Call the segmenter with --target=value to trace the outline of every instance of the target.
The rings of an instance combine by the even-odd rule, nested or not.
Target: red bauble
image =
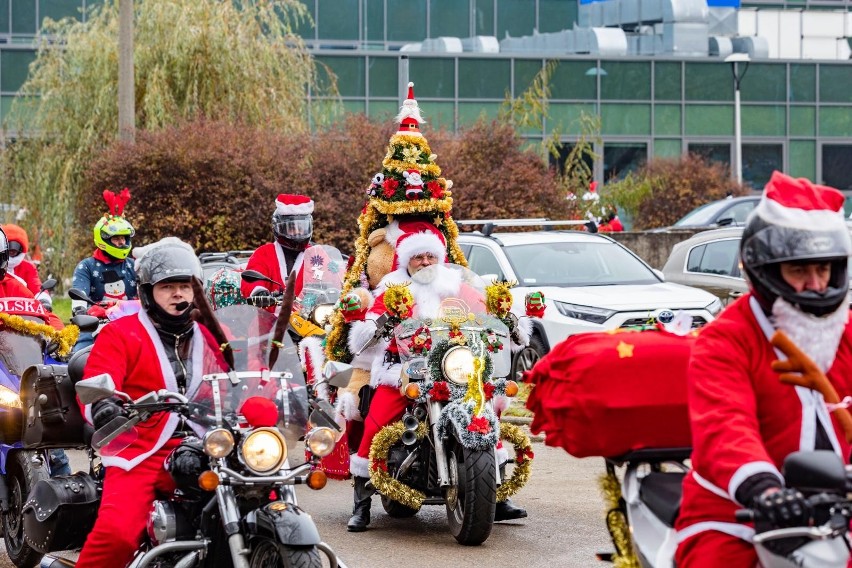
[[[274,402],[268,399],[258,396],[254,396],[247,399],[243,404],[240,411],[250,426],[255,427],[271,427],[276,425],[278,418],[278,409]]]

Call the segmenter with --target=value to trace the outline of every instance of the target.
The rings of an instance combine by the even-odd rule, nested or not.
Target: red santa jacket
[[[280,246],[273,242],[264,244],[255,251],[250,258],[246,267],[247,270],[255,270],[282,284],[281,288],[265,282],[250,283],[246,281],[241,281],[241,291],[244,297],[248,298],[252,292],[259,288],[275,291],[283,291],[283,287],[289,275],[286,269],[285,257]],[[299,254],[292,269],[297,272],[295,288],[296,296],[300,293],[302,284],[303,254]]]
[[[0,281],[0,298],[25,298],[30,299],[34,298],[33,293],[15,276],[7,273],[4,278]],[[38,313],[28,313],[34,310],[27,310],[26,314],[13,310],[7,312],[19,315],[35,315],[42,318],[47,323],[58,330],[65,328],[61,320],[54,314],[43,309],[39,302],[37,307],[34,303],[33,306],[41,309],[35,311]]]
[[[827,412],[822,396],[814,391],[781,383],[769,365],[780,357],[769,343],[773,328],[751,295],[746,295],[727,308],[718,319],[703,328],[692,351],[688,376],[688,395],[693,444],[692,469],[684,481],[682,505],[677,525],[679,543],[704,530],[715,530],[750,541],[754,533],[753,528],[735,522],[734,512],[743,506],[735,502],[734,497],[742,482],[754,474],[767,473],[775,475],[783,482],[780,469],[785,457],[793,451],[814,449],[817,420],[822,424],[836,451],[847,461],[850,449],[836,420]],[[841,397],[852,393],[852,321],[841,339],[833,365],[827,374]]]
[[[10,272],[22,280],[23,280],[27,288],[34,294],[38,294],[41,290],[41,281],[38,275],[36,266],[24,258],[18,266],[10,270]]]
[[[150,319],[144,311],[140,312],[111,322],[102,329],[88,359],[84,373],[84,379],[107,373],[111,376],[118,390],[126,393],[134,400],[154,390],[164,389],[177,392],[178,386],[164,347]],[[115,466],[128,471],[163,447],[174,432],[179,422],[179,416],[173,413],[161,413],[153,416],[136,427],[138,437],[116,455],[102,456],[103,465]],[[221,372],[221,359],[214,340],[207,329],[196,323],[191,346],[191,378],[186,390],[190,395],[202,384],[202,377],[205,372]],[[82,410],[88,421],[92,422],[91,405],[85,405]]]

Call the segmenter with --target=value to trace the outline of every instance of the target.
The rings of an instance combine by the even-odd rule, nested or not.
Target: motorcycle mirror
[[[322,370],[322,376],[329,385],[339,388],[345,388],[349,383],[354,370],[353,366],[345,363],[334,361],[327,361]]]
[[[112,378],[109,374],[104,373],[87,379],[82,380],[76,383],[75,390],[80,401],[84,404],[91,404],[116,395],[122,395],[129,400],[127,395],[118,391]]]
[[[804,452],[799,451],[789,454],[783,463],[782,472],[787,487],[793,487],[805,493],[816,492],[846,490],[846,472],[842,461],[834,451],[828,450],[816,450]]]
[[[53,290],[57,284],[59,282],[54,278],[49,278],[43,282],[41,286],[41,290],[44,291]]]
[[[96,303],[86,294],[82,291],[75,288],[71,288],[68,292],[68,296],[73,299],[82,301],[86,302],[91,305],[96,305]]]
[[[334,413],[334,409],[328,401],[322,400],[318,400],[313,403],[314,409],[311,413],[309,420],[312,425],[316,427],[327,427],[333,429],[331,430],[339,431],[340,427],[335,421],[333,417]]]
[[[83,314],[79,314],[70,318],[70,323],[77,326],[82,332],[94,332],[98,327],[101,321],[96,317]]]
[[[272,279],[257,271],[253,270],[246,270],[240,273],[242,279],[249,283],[260,282],[268,282],[283,288],[282,284]]]

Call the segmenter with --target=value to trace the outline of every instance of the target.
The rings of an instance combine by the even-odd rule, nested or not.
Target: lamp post
[[[735,105],[735,172],[737,183],[742,185],[742,154],[741,121],[740,84],[747,71],[750,59],[747,53],[735,53],[726,57],[725,61],[731,63],[731,67],[734,81],[735,93],[734,101]],[[744,63],[742,73],[739,73],[739,63]]]
[[[135,142],[135,97],[134,74],[134,51],[133,38],[134,0],[120,0],[119,5],[119,65],[118,88],[118,107],[119,139],[128,142]]]

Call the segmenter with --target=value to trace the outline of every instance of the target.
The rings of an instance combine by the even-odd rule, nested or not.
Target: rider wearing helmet
[[[272,225],[275,242],[262,245],[252,255],[247,265],[246,270],[255,270],[283,285],[292,271],[298,273],[302,266],[303,253],[309,245],[312,235],[314,202],[306,196],[293,194],[279,194],[276,200],[276,210],[272,217]],[[246,298],[253,295],[267,295],[273,291],[283,291],[283,287],[266,282],[243,282],[240,289]]]
[[[212,320],[205,326],[193,321],[190,313],[196,305],[202,314],[210,313],[203,294],[194,294],[200,289],[201,266],[191,246],[172,236],[145,247],[135,249],[142,311],[108,323],[101,331],[102,340],[96,342],[86,363],[84,378],[109,374],[119,391],[126,393],[133,399],[160,389],[184,393],[191,392],[200,385],[205,368],[205,352],[219,353],[217,337],[222,338],[221,331]],[[137,428],[138,436],[124,449],[101,457],[106,470],[102,498],[97,520],[83,547],[77,565],[122,568],[130,562],[141,541],[148,512],[157,491],[168,492],[174,489],[174,481],[163,465],[167,457],[190,432],[175,414],[157,413]],[[84,414],[98,430],[124,412],[120,398],[112,397],[84,407]]]
[[[41,291],[41,283],[36,266],[26,258],[29,247],[29,240],[26,231],[20,226],[13,224],[6,224],[1,226],[6,235],[9,242],[9,259],[8,272],[20,278],[33,294],[39,294]]]
[[[693,443],[692,467],[683,484],[683,498],[676,526],[678,533],[677,565],[690,567],[731,566],[756,566],[757,558],[751,539],[756,529],[735,521],[734,512],[743,507],[755,509],[768,524],[757,524],[757,530],[809,524],[809,509],[801,493],[785,486],[780,468],[787,455],[798,450],[833,450],[846,461],[851,448],[819,392],[782,383],[770,364],[780,357],[769,341],[777,329],[784,332],[828,377],[841,398],[852,393],[852,330],[849,321],[847,262],[852,249],[852,241],[843,214],[844,196],[837,190],[775,172],[764,190],[762,199],[748,220],[740,243],[740,257],[751,291],[731,305],[699,334],[692,352],[688,377],[689,405]]]
[[[9,265],[9,254],[10,246],[5,232],[0,228],[0,298],[21,298],[34,299],[34,295],[19,278],[8,271]],[[32,313],[14,312],[17,315],[33,315],[42,318],[47,323],[56,329],[60,330],[64,327],[60,319],[54,313],[45,311],[39,302],[36,301],[29,306]]]

